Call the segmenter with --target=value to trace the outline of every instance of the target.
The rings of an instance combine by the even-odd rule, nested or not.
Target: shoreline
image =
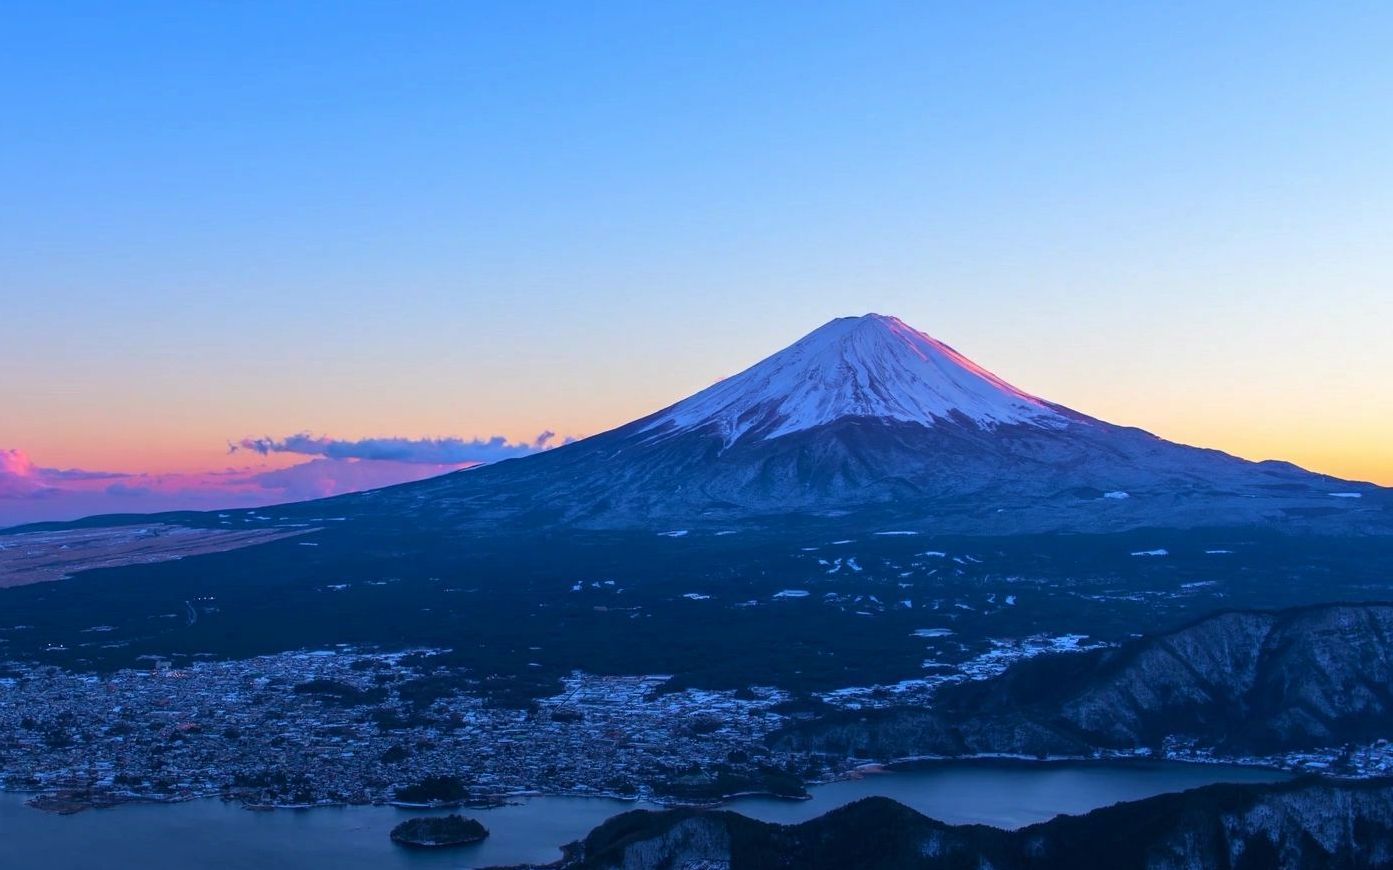
[[[167,795],[104,794],[97,796],[0,785],[0,793],[32,795],[23,802],[28,808],[57,815],[72,815],[88,810],[103,810],[129,804],[177,804],[206,798],[239,804],[242,809],[253,812],[294,811],[358,807],[391,807],[404,811],[433,812],[464,809],[487,810],[518,805],[531,798],[598,798],[630,804],[646,803],[664,809],[718,809],[742,798],[761,797],[797,803],[813,799],[813,794],[791,795],[755,790],[727,794],[709,801],[682,801],[650,794],[618,793],[595,791],[546,791],[531,789],[500,793],[483,802],[465,801],[418,803],[389,800],[339,801],[287,804],[258,804],[243,802],[234,795],[220,792]],[[1375,775],[1343,775],[1325,770],[1306,770],[1268,760],[1248,758],[1185,758],[1144,756],[1121,754],[1114,756],[1030,756],[1003,753],[966,756],[906,756],[883,762],[865,761],[836,776],[806,782],[804,787],[811,788],[870,777],[906,773],[952,766],[995,766],[1042,768],[1082,765],[1088,766],[1141,767],[1172,765],[1223,767],[1279,772],[1297,776],[1312,775],[1339,781],[1355,781],[1379,778]]]

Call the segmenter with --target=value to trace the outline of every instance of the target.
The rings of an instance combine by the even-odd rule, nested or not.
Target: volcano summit
[[[748,436],[766,440],[849,418],[866,418],[931,426],[958,421],[982,428],[1021,424],[1052,428],[1064,427],[1065,419],[1046,403],[1011,386],[941,342],[911,328],[897,318],[871,314],[861,317],[835,319],[774,356],[657,414],[644,428],[661,432],[718,431],[727,445]]]

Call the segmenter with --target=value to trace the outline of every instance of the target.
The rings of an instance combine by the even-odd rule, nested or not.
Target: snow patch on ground
[[[1087,635],[1071,634],[1055,636],[1041,634],[1019,639],[992,640],[990,649],[958,665],[948,665],[926,658],[922,664],[926,670],[947,671],[917,679],[906,680],[886,686],[849,687],[819,694],[824,701],[843,709],[867,709],[909,704],[922,704],[930,702],[937,690],[945,685],[987,679],[998,675],[1014,662],[1048,653],[1077,653],[1107,647],[1105,643],[1089,641]]]
[[[925,629],[918,629],[912,632],[910,636],[925,638],[945,637],[954,634],[953,630],[944,628],[927,628]]]

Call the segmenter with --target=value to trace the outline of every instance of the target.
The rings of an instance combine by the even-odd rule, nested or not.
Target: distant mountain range
[[[1020,391],[942,343],[892,317],[871,314],[832,321],[748,369],[665,409],[605,433],[551,451],[413,484],[330,500],[352,512],[397,512],[462,526],[573,526],[587,528],[664,528],[771,520],[792,515],[843,517],[847,524],[887,522],[930,531],[997,534],[1254,524],[1340,532],[1393,531],[1393,499],[1387,489],[1312,473],[1285,462],[1249,462],[1218,451],[1178,445],[1137,429],[1114,425]]]

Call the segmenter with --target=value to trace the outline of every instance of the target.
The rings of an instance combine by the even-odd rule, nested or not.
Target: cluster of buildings
[[[771,708],[787,698],[776,690],[664,692],[665,676],[603,677],[576,674],[566,680],[564,691],[526,710],[492,707],[480,696],[461,691],[420,703],[398,690],[431,669],[429,650],[406,654],[359,653],[345,649],[173,666],[165,662],[104,677],[73,674],[49,667],[11,665],[11,675],[0,680],[0,787],[35,791],[51,810],[134,800],[174,800],[217,795],[256,805],[276,806],[393,801],[401,789],[434,777],[453,777],[480,798],[529,791],[577,794],[646,794],[653,775],[719,764],[771,763],[761,740],[784,720]]]
[[[1235,757],[1227,755],[1216,755],[1212,749],[1198,745],[1192,740],[1169,737],[1163,743],[1160,755],[1169,760],[1199,763],[1241,764],[1250,766],[1279,768],[1292,771],[1356,779],[1393,776],[1393,743],[1386,739],[1380,739],[1368,744],[1325,747],[1270,755],[1257,755],[1249,757]]]

